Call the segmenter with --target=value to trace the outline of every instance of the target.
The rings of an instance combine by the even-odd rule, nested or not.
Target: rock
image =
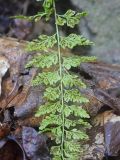
[[[105,129],[105,137],[106,151],[109,156],[117,156],[119,155],[120,145],[120,116],[118,115],[116,115],[112,113],[110,113],[108,118],[104,117],[106,118],[105,121],[106,122],[104,127]]]
[[[25,151],[28,158],[30,158],[30,160],[42,160],[42,159],[46,160],[50,160],[50,157],[48,155],[48,150],[46,142],[47,138],[41,134],[40,134],[34,129],[30,127],[23,127],[22,134],[23,146]]]
[[[105,148],[106,149],[105,152],[108,156],[119,156],[120,144],[120,116],[115,114],[111,109],[110,111],[106,111],[97,115],[94,119],[94,124],[97,126],[102,127],[103,125],[104,129],[104,137],[102,141],[102,137],[103,135],[100,136],[100,134],[96,135],[95,139],[95,141],[96,139],[95,144],[101,144],[101,142],[104,142]]]
[[[79,27],[82,34],[86,37],[92,40],[95,44],[92,48],[92,50],[90,51],[92,55],[94,55],[105,61],[111,62],[114,63],[119,63],[120,61],[120,44],[119,46],[120,38],[120,26],[119,28],[120,20],[120,0],[102,0],[98,1],[94,0],[71,0],[74,5],[81,11],[81,10],[85,10],[88,14],[89,15],[85,18],[81,20],[80,27]]]
[[[5,74],[9,68],[10,66],[8,61],[7,58],[3,57],[5,56],[0,56],[0,96],[1,94],[1,86],[2,78]]]
[[[114,160],[114,156],[115,158],[115,160],[117,160],[118,156],[119,158],[120,140],[120,126],[119,128],[120,120],[120,116],[113,113],[115,112],[112,111],[108,111],[101,113],[96,116],[93,121],[94,121],[95,125],[91,128],[89,136],[90,140],[88,145],[88,142],[85,146],[86,150],[87,150],[85,154],[82,159],[83,160],[104,160],[104,156],[106,156],[106,159],[110,159],[108,158],[111,157],[111,160]]]

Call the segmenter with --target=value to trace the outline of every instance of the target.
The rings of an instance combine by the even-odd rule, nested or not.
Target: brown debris
[[[8,158],[18,154],[15,150],[15,154],[9,149],[11,148],[16,146],[20,152],[20,155],[18,155],[18,160],[22,160],[27,160],[28,157],[25,159],[24,148],[22,144],[23,137],[22,134],[28,130],[35,135],[38,135],[33,128],[38,128],[39,124],[42,120],[42,117],[36,118],[34,115],[37,109],[43,102],[42,98],[43,92],[43,87],[32,87],[31,84],[32,79],[36,76],[37,70],[33,68],[25,69],[25,65],[29,59],[33,56],[34,53],[26,53],[25,48],[26,42],[22,41],[17,41],[16,39],[8,38],[0,38],[0,56],[7,58],[7,63],[10,64],[10,68],[2,78],[2,93],[0,99],[0,154],[1,155],[7,158],[4,160],[10,160]],[[81,64],[81,68],[78,68],[78,73],[82,76],[83,80],[87,83],[87,89],[82,90],[80,91],[88,97],[90,102],[84,107],[90,113],[91,117],[92,129],[88,132],[90,139],[85,146],[87,152],[81,160],[104,160],[103,158],[106,152],[108,157],[111,156],[119,156],[120,144],[119,134],[120,106],[120,66],[110,65],[100,62],[96,62],[94,63],[85,63]],[[29,156],[30,160],[35,159],[32,157],[37,157],[40,155],[34,154]],[[29,140],[28,144],[23,143],[26,146],[33,145],[32,150],[35,146]],[[47,153],[45,153],[46,160],[48,160]],[[12,152],[9,157],[9,150]],[[24,126],[29,127],[23,129],[23,125]],[[110,134],[110,138],[108,140],[108,134]],[[13,135],[11,140],[10,135]],[[5,151],[7,147],[8,152]],[[29,153],[31,151],[29,147]]]
[[[83,159],[88,160],[88,159],[95,160],[104,160],[111,158],[109,159],[115,160],[119,159],[120,144],[120,140],[119,138],[120,134],[119,130],[120,126],[120,95],[120,66],[118,65],[110,65],[100,62],[97,62],[93,63],[85,63],[81,64],[81,67],[78,72],[84,76],[84,81],[88,84],[88,88],[82,92],[89,98],[90,102],[87,106],[85,106],[88,111],[92,117],[92,123],[93,127],[90,131],[90,139],[91,141],[86,145],[87,151]]]
[[[17,145],[22,142],[17,142],[17,137],[21,137],[22,140],[22,133],[20,129],[18,128],[25,126],[39,127],[40,117],[39,119],[34,117],[34,115],[40,103],[42,103],[42,87],[31,87],[31,82],[34,77],[35,77],[36,73],[37,70],[33,68],[29,69],[25,69],[25,65],[30,58],[31,58],[31,54],[26,53],[24,48],[25,42],[20,42],[15,39],[9,38],[1,38],[0,41],[0,54],[5,57],[10,65],[9,71],[7,73],[3,78],[2,85],[2,94],[0,98],[0,147],[1,145],[0,154],[0,160],[2,156],[3,157],[5,158],[1,160],[28,160],[25,157],[23,150],[23,146]],[[12,138],[8,137],[12,134]],[[2,140],[6,138],[8,138],[4,141]],[[19,153],[16,151],[19,150]]]
[[[98,113],[101,108],[104,110],[102,107],[107,106],[114,110],[116,113],[120,112],[120,102],[119,97],[116,97],[115,95],[115,91],[117,95],[118,94],[120,86],[120,66],[118,65],[110,65],[100,62],[96,62],[92,63],[83,63],[78,71],[78,72],[84,76],[84,81],[88,84],[88,88],[86,90],[82,91],[85,95],[87,95],[90,100],[90,107],[91,108],[87,107],[90,111],[90,115],[94,116]],[[93,107],[91,109],[92,103],[96,105],[96,106],[97,107]],[[113,90],[114,92],[114,97],[113,94]],[[95,108],[96,108],[96,112],[95,113]],[[117,88],[119,89],[116,89]]]

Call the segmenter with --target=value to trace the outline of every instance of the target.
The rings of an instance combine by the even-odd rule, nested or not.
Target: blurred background
[[[91,47],[77,47],[73,49],[73,52],[80,55],[93,55],[98,56],[100,60],[111,63],[120,63],[120,0],[58,0],[57,3],[57,8],[58,12],[63,13],[67,12],[66,11],[66,10],[71,9],[78,11],[86,11],[88,14],[88,16],[83,18],[82,19],[79,25],[72,29],[64,27],[64,28],[60,30],[61,34],[66,35],[70,34],[70,33],[74,32],[78,34],[81,34],[89,39],[95,43],[95,45]],[[53,33],[55,29],[54,24],[53,26],[54,19],[52,19],[49,23],[42,20],[41,21],[36,23],[32,22],[29,22],[25,20],[14,19],[8,18],[11,16],[23,14],[24,15],[33,15],[42,10],[42,3],[40,2],[36,2],[36,0],[0,0],[0,36],[3,37],[5,36],[14,37],[20,40],[31,40],[37,37],[38,35],[43,34],[47,34],[49,35]]]

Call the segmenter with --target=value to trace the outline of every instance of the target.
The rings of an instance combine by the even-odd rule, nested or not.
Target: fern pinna
[[[40,106],[38,112],[37,110],[36,116],[45,116],[39,128],[40,132],[47,133],[45,132],[50,132],[52,137],[55,141],[56,145],[51,148],[51,154],[53,155],[52,160],[79,160],[84,147],[81,147],[81,141],[88,139],[88,137],[85,130],[91,126],[84,120],[90,116],[86,112],[82,107],[83,104],[88,102],[88,99],[80,93],[79,88],[85,88],[86,86],[78,76],[69,71],[71,67],[75,67],[79,66],[81,62],[86,62],[95,60],[95,57],[83,57],[72,55],[74,56],[66,57],[61,52],[61,47],[63,51],[66,48],[72,48],[78,45],[91,45],[92,43],[88,40],[82,36],[74,34],[73,33],[66,37],[61,36],[59,33],[59,27],[66,25],[73,28],[77,24],[78,24],[81,17],[86,15],[86,12],[78,13],[72,10],[68,10],[64,15],[59,15],[56,11],[55,0],[43,0],[43,7],[44,11],[37,14],[38,15],[28,17],[29,20],[33,20],[38,21],[43,17],[48,21],[53,14],[55,19],[56,33],[51,36],[43,35],[39,35],[38,39],[34,40],[28,44],[27,49],[30,51],[44,51],[44,53],[33,58],[27,65],[27,67],[33,66],[39,68],[53,68],[51,69],[44,69],[42,73],[40,72],[33,81],[33,85],[39,85],[44,84],[46,88],[44,94],[45,103],[41,106]],[[53,51],[50,48],[57,46],[57,52]],[[22,18],[27,18],[23,16]]]

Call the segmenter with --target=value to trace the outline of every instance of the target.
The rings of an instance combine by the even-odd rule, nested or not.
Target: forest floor
[[[25,67],[26,63],[37,53],[29,53],[25,51],[26,41],[35,38],[38,34],[45,33],[50,33],[55,29],[49,24],[42,22],[36,24],[23,20],[14,19],[10,19],[9,16],[12,16],[22,11],[25,15],[34,14],[34,11],[30,10],[32,13],[29,12],[28,6],[31,7],[31,5],[36,9],[36,13],[39,8],[37,4],[26,0],[24,3],[20,2],[9,5],[4,1],[0,1],[0,31],[1,35],[0,42],[0,160],[50,160],[49,149],[52,143],[48,137],[44,135],[38,133],[38,128],[42,118],[36,118],[34,115],[38,107],[43,102],[42,98],[43,92],[43,87],[32,87],[31,82],[37,73],[37,69],[33,68],[26,69]],[[119,152],[120,148],[120,129],[119,125],[120,121],[120,65],[114,65],[101,62],[98,61],[93,63],[84,63],[79,67],[72,70],[82,77],[83,81],[87,84],[87,89],[82,90],[80,91],[88,97],[90,102],[84,107],[87,110],[91,117],[89,121],[91,122],[92,127],[88,132],[90,139],[84,146],[86,147],[87,151],[84,156],[82,160],[120,160]],[[4,8],[4,13],[3,10],[3,6]]]

